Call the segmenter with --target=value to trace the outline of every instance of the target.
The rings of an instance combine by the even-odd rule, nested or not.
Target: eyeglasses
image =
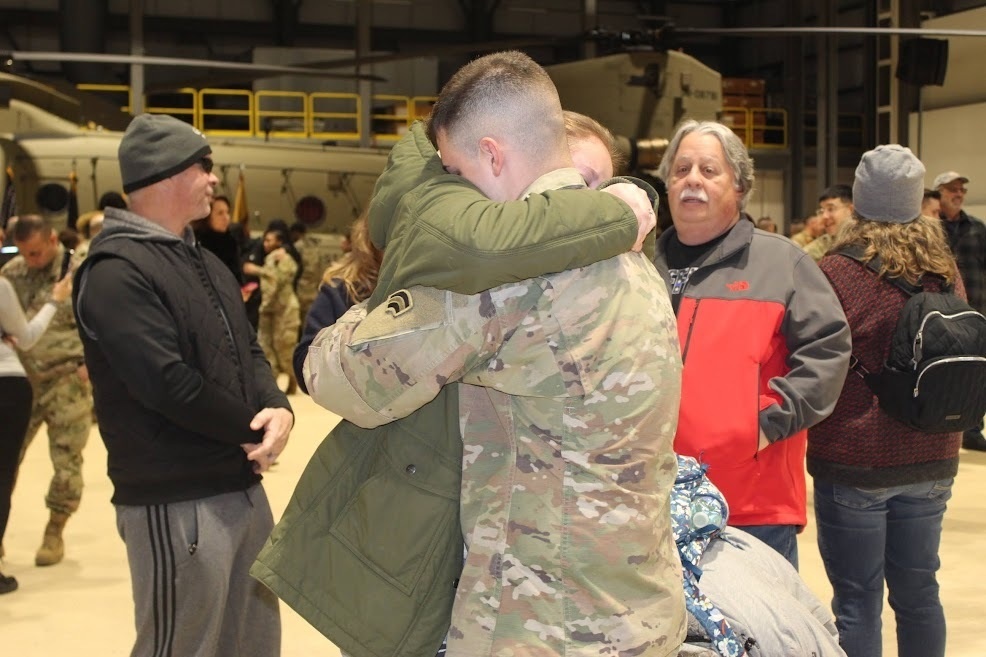
[[[214,162],[210,157],[204,156],[198,162],[201,167],[206,174],[210,174],[214,167]]]
[[[827,212],[834,213],[846,207],[842,202],[837,201],[833,201],[821,206],[817,209],[817,214],[823,214]]]
[[[941,189],[946,190],[952,193],[959,193],[964,194],[968,191],[966,187],[962,186],[946,186]]]

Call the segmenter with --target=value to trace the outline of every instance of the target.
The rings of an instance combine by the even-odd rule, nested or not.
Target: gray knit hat
[[[118,156],[124,192],[129,193],[163,180],[183,171],[212,151],[204,135],[190,124],[170,116],[161,114],[141,114],[131,121],[119,145]]]
[[[890,223],[909,223],[920,215],[924,189],[925,167],[908,148],[895,144],[879,146],[872,150],[864,153],[856,170],[853,188],[853,202],[855,213],[866,220]]]

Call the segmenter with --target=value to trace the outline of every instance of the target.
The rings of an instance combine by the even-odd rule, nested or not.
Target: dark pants
[[[741,526],[736,528],[749,533],[772,548],[787,560],[797,571],[799,567],[797,537],[798,525],[754,525],[752,526]]]
[[[938,555],[944,511],[951,496],[952,479],[877,489],[864,489],[818,481],[813,484],[819,548],[834,595],[832,604],[841,643],[848,657],[880,657],[882,650],[881,616],[885,580],[889,591],[889,603],[895,612],[898,657],[943,657],[945,653],[946,626],[936,575],[941,563]]]
[[[25,376],[6,376],[0,378],[0,543],[2,543],[9,516],[12,492],[17,473],[20,453],[31,415],[32,401],[32,389]]]
[[[274,520],[264,490],[259,484],[250,489],[197,500],[149,506],[116,505],[118,529],[126,545],[132,581],[137,637],[131,657],[166,655],[186,657],[277,657],[280,653],[280,623],[277,596],[250,576],[248,571],[272,529]]]

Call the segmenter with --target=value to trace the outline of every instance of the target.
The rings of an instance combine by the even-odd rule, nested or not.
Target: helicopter
[[[74,195],[79,213],[94,209],[103,192],[123,190],[117,162],[117,151],[128,116],[113,129],[79,123],[79,101],[48,86],[0,72],[0,86],[11,100],[0,111],[0,159],[16,192],[17,212],[45,214],[59,227],[65,224],[69,192]],[[387,158],[388,149],[382,146],[369,149],[334,145],[321,140],[278,139],[264,136],[234,136],[209,136],[219,182],[217,193],[227,196],[232,203],[238,193],[246,197],[252,230],[263,228],[258,221],[280,218],[299,220],[326,233],[343,233],[362,209]]]
[[[879,28],[767,28],[679,29],[664,23],[657,28],[628,32],[610,32],[598,29],[579,37],[618,43],[624,51],[545,67],[557,85],[563,106],[595,117],[615,133],[636,168],[655,169],[673,128],[682,118],[721,120],[723,98],[720,74],[691,56],[674,48],[676,37],[683,34],[756,35],[764,33],[773,35],[851,33],[895,35],[944,34],[950,31],[907,30]],[[232,198],[244,186],[248,191],[251,221],[280,217],[301,219],[320,232],[341,232],[366,204],[376,178],[386,163],[388,141],[367,149],[343,145],[337,140],[302,138],[276,139],[277,129],[240,136],[207,131],[214,149],[221,192]],[[80,125],[70,117],[79,110],[63,92],[35,90],[31,99],[18,103],[15,94],[6,109],[0,109],[0,137],[5,165],[11,167],[20,211],[40,210],[57,214],[59,210],[41,206],[38,198],[61,196],[39,192],[74,181],[80,211],[92,206],[101,191],[120,188],[114,154],[121,135],[118,128]],[[330,75],[337,69],[427,55],[427,53],[395,53],[357,58],[344,58],[292,67],[291,74]],[[99,55],[91,53],[46,53],[12,52],[6,56],[13,61],[55,59],[132,63],[142,60],[139,56]],[[142,58],[146,65],[224,68],[224,62],[160,58]],[[273,74],[254,64],[230,63],[229,68],[254,77]],[[404,109],[404,127],[419,114],[412,104]],[[483,44],[468,44],[469,52],[483,52]],[[980,36],[980,32],[964,31],[960,36]],[[500,42],[499,50],[517,45]]]
[[[368,201],[377,176],[384,169],[390,146],[412,121],[428,112],[433,97],[400,108],[386,129],[395,133],[380,135],[376,145],[367,149],[345,144],[359,141],[354,131],[332,133],[349,139],[304,138],[282,129],[296,117],[286,118],[276,111],[264,130],[204,130],[209,137],[220,183],[217,192],[233,200],[244,185],[252,230],[271,218],[300,220],[317,233],[343,234]],[[94,208],[102,192],[121,189],[116,153],[128,116],[121,113],[107,126],[82,123],[79,96],[10,74],[0,72],[0,85],[11,100],[0,111],[0,171],[8,169],[16,192],[18,212],[46,214],[58,225],[66,224],[67,196],[63,190],[71,190],[80,213]],[[669,132],[677,118],[670,113],[672,103],[682,113],[714,119],[719,108],[719,75],[685,54],[653,53],[618,54],[584,63],[566,64],[546,68],[555,78],[567,107],[589,114],[603,110],[581,104],[582,93],[565,94],[565,89],[585,86],[577,81],[588,73],[610,88],[600,91],[615,99],[620,114],[637,114],[633,105],[646,109],[653,98],[669,105],[654,105],[649,111],[663,120],[655,125],[632,127],[621,122],[613,126],[618,134]],[[662,94],[650,93],[647,84],[623,87],[619,79],[632,76],[644,80],[656,75],[661,77]],[[682,80],[702,80],[705,107],[697,107]],[[629,139],[622,140],[628,153],[634,150]]]

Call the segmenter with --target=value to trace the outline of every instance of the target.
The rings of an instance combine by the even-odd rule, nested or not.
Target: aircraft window
[[[38,189],[36,197],[37,204],[44,210],[51,212],[59,212],[63,210],[68,206],[69,196],[67,189],[63,185],[56,183],[46,183]]]
[[[311,228],[318,225],[324,221],[326,214],[325,206],[321,199],[315,196],[309,195],[300,199],[295,206],[295,218]]]

